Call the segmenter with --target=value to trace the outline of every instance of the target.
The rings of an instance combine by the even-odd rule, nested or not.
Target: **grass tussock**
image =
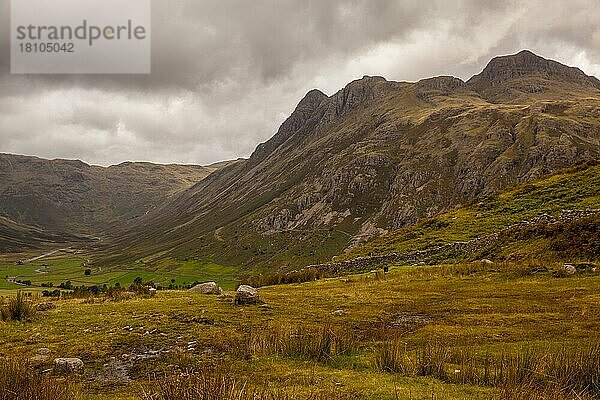
[[[79,388],[71,382],[65,380],[38,374],[31,369],[27,363],[21,360],[1,358],[0,361],[0,400],[75,400],[80,398]]]
[[[35,314],[35,307],[32,301],[26,298],[26,297],[20,290],[14,297],[10,297],[6,302],[3,298],[0,304],[0,317],[2,321],[31,321]]]
[[[242,284],[246,284],[255,287],[259,287],[284,284],[288,284],[301,283],[313,281],[326,277],[323,272],[313,267],[309,267],[299,270],[281,273],[273,273],[246,277],[242,279]]]
[[[476,276],[480,274],[498,274],[509,279],[522,278],[537,275],[550,275],[555,276],[560,273],[564,272],[563,263],[553,262],[546,262],[539,260],[524,260],[517,262],[509,261],[497,262],[475,261],[476,262],[444,264],[431,267],[431,266],[416,267],[408,273],[411,277],[427,278],[430,279],[460,277]]]
[[[217,370],[206,369],[199,372],[174,375],[160,379],[154,379],[152,383],[143,388],[142,400],[149,400],[280,400],[357,400],[365,398],[360,394],[346,394],[329,391],[318,391],[306,393],[298,392],[291,388],[279,388],[255,386],[236,379],[232,374]]]
[[[384,372],[398,373],[410,376],[427,376],[436,378],[448,383],[500,387],[508,398],[521,399],[515,395],[522,392],[537,393],[542,392],[554,399],[560,394],[576,394],[582,398],[587,396],[596,398],[600,396],[600,344],[574,349],[563,348],[557,351],[547,349],[525,348],[516,353],[495,355],[475,353],[469,350],[458,350],[447,347],[439,343],[428,343],[411,350],[402,341],[388,341],[380,344],[374,348],[373,363],[375,368]]]
[[[254,333],[249,337],[249,349],[252,354],[267,355],[275,354],[288,357],[309,359],[325,363],[335,357],[352,353],[358,349],[359,343],[353,331],[346,328],[326,325],[313,328],[299,327],[283,325]]]

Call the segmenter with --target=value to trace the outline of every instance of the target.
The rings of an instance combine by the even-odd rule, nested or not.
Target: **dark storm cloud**
[[[564,1],[499,1],[285,0],[154,0],[152,27],[152,74],[145,76],[52,75],[20,76],[8,74],[8,0],[0,0],[0,151],[73,158],[105,164],[129,160],[147,160],[161,162],[207,162],[248,155],[257,143],[270,137],[305,92],[316,86],[330,94],[363,74],[382,75],[393,80],[414,80],[440,74],[453,74],[464,79],[479,71],[491,57],[528,48],[544,56],[580,67],[590,74],[600,74],[600,20],[594,0]]]

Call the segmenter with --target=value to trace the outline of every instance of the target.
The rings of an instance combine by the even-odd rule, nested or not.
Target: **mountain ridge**
[[[568,76],[541,74],[534,68],[531,73],[504,74],[508,77],[492,87],[451,77],[437,77],[413,83],[388,81],[381,77],[365,77],[350,83],[330,97],[312,89],[271,139],[259,145],[249,159],[223,168],[176,197],[172,202],[130,222],[117,234],[113,249],[119,249],[121,260],[156,255],[210,257],[233,265],[292,266],[324,261],[350,246],[391,229],[405,226],[519,182],[529,181],[600,154],[600,92],[592,80],[575,80]],[[556,66],[535,55],[534,64]],[[510,56],[530,62],[528,53]],[[518,60],[507,65],[521,65]]]

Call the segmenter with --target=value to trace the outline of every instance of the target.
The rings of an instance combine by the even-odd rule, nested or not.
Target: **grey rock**
[[[593,263],[586,262],[576,263],[575,267],[577,271],[592,271],[592,272],[596,271],[597,266]]]
[[[43,348],[38,349],[37,352],[38,355],[47,355],[52,352],[51,351],[49,348],[47,348],[43,347]]]
[[[219,295],[223,293],[223,288],[219,287],[217,283],[213,282],[206,282],[197,285],[188,290],[191,292],[213,295]]]
[[[36,305],[36,310],[41,312],[51,310],[56,308],[56,307],[55,303],[51,302],[45,302]]]
[[[407,329],[411,330],[427,324],[432,322],[432,318],[425,314],[406,312],[399,313],[391,322],[390,326],[397,328]]]
[[[569,274],[574,274],[577,272],[577,268],[573,265],[569,264],[564,264],[563,268],[565,272],[566,272]]]
[[[237,290],[235,295],[234,304],[238,305],[251,304],[257,304],[260,300],[259,295],[257,289],[252,287],[248,285],[241,285]]]
[[[75,374],[82,374],[84,371],[84,364],[82,360],[78,358],[55,358],[53,364],[54,365],[53,372],[58,375]]]

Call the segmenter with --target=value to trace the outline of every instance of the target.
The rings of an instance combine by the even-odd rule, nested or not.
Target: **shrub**
[[[3,321],[30,321],[33,317],[35,313],[35,309],[34,306],[30,300],[26,300],[25,295],[20,291],[18,291],[15,297],[11,297],[6,304],[3,301],[0,308],[0,315]]]
[[[346,328],[327,326],[312,328],[283,325],[268,329],[257,330],[250,336],[249,349],[253,354],[277,354],[289,357],[305,358],[322,362],[326,362],[337,356],[348,354],[358,349],[359,343],[353,332]]]

